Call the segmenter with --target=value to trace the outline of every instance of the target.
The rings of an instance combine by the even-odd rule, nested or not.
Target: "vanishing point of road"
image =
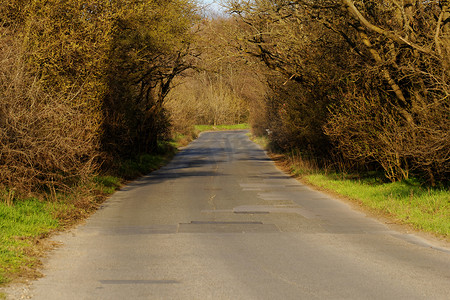
[[[351,209],[347,204],[309,188],[279,171],[261,148],[250,141],[244,131],[206,132],[178,154],[171,163],[159,170],[134,182],[117,192],[84,225],[55,237],[64,244],[52,253],[44,265],[44,277],[33,283],[22,294],[33,299],[277,299],[450,299],[450,251],[445,248],[434,247],[413,235],[394,231],[382,223]]]

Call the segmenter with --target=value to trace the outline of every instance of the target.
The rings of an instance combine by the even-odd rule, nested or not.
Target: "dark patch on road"
[[[102,284],[114,285],[129,284],[176,284],[182,283],[181,282],[174,280],[100,280],[98,281]]]
[[[235,214],[268,214],[271,212],[265,211],[234,211]]]
[[[256,221],[191,221],[191,222],[187,224],[211,224],[230,225],[236,225],[253,224],[263,224],[262,222]],[[181,223],[184,224],[186,223]]]
[[[117,227],[113,227],[102,229],[98,229],[101,234],[110,235],[139,235],[162,234],[172,234],[176,233],[177,229],[177,225],[153,225],[149,226],[135,226]]]
[[[180,223],[178,229],[178,233],[255,233],[280,232],[276,225],[272,224],[265,224],[261,222],[241,222],[207,221],[193,221],[190,223]]]

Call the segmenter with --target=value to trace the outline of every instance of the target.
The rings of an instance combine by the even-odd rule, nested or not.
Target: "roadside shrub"
[[[237,19],[236,25],[240,30],[236,42],[243,53],[259,59],[271,72],[280,75],[266,78],[272,91],[267,100],[268,125],[273,128],[272,141],[283,149],[298,148],[302,151],[309,151],[326,159],[338,154],[350,167],[364,163],[368,168],[383,169],[387,178],[393,181],[407,179],[411,176],[422,176],[433,186],[439,181],[448,181],[450,160],[449,143],[450,112],[449,108],[450,24],[450,6],[448,1],[366,1],[356,0],[286,1],[261,0],[257,1],[228,1],[228,7]]]
[[[43,89],[42,83],[38,77],[30,75],[26,65],[19,54],[23,51],[20,44],[9,36],[1,36],[0,41],[1,48],[0,55],[0,94],[0,154],[0,184],[22,191],[30,191],[49,187],[66,188],[71,184],[89,176],[96,168],[94,161],[97,154],[99,124],[96,119],[86,118],[86,112],[91,116],[94,112],[87,106],[80,103],[75,105],[72,99],[78,96],[76,92],[68,94],[47,93]]]

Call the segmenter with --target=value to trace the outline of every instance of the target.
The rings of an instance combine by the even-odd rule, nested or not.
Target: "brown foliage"
[[[449,162],[448,139],[450,112],[448,102],[449,92],[450,38],[449,6],[447,1],[368,1],[336,0],[306,1],[263,0],[255,2],[241,1],[230,1],[230,10],[239,17],[242,36],[238,39],[243,51],[259,59],[270,69],[284,76],[285,81],[268,79],[274,93],[266,107],[277,125],[273,127],[275,142],[305,150],[312,148],[316,156],[335,151],[326,140],[331,139],[336,149],[346,157],[355,161],[376,162],[385,170],[386,176],[392,180],[407,178],[411,172],[421,175],[426,174],[432,185],[437,178],[444,180],[448,179]],[[321,153],[316,145],[329,148]],[[317,137],[315,142],[309,137]]]
[[[367,68],[358,71],[359,80],[353,75],[354,83],[346,85],[348,92],[343,97],[339,107],[333,114],[327,127],[327,132],[335,141],[346,156],[375,159],[384,169],[388,178],[392,180],[400,180],[409,177],[410,171],[414,170],[420,174],[426,174],[432,185],[436,177],[443,181],[448,173],[450,156],[449,148],[450,112],[448,103],[449,89],[448,85],[450,58],[449,27],[442,22],[443,17],[448,14],[448,6],[433,1],[426,3],[419,1],[411,1],[402,3],[395,1],[386,1],[387,6],[380,3],[370,5],[357,1],[343,1],[344,7],[348,9],[350,18],[347,22],[356,21],[361,27],[348,27],[347,34],[352,36],[362,53],[366,52],[370,59],[363,60]],[[366,105],[370,102],[371,109]],[[370,145],[363,148],[362,144]]]
[[[73,105],[72,98],[77,97],[76,93],[65,95],[51,94],[43,92],[42,84],[37,78],[30,75],[27,71],[26,65],[18,54],[22,52],[21,45],[16,42],[9,36],[4,36],[0,40],[1,51],[0,56],[0,96],[2,100],[0,104],[0,174],[1,184],[21,191],[29,191],[45,187],[55,186],[61,189],[90,175],[95,168],[93,161],[97,153],[98,134],[97,130],[99,124],[93,119],[87,119],[83,113],[87,108],[81,105]]]

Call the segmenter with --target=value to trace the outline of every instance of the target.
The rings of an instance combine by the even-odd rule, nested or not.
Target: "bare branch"
[[[405,38],[399,36],[392,32],[383,29],[369,22],[360,12],[355,6],[351,0],[341,0],[343,4],[348,10],[353,17],[359,21],[363,26],[370,30],[386,37],[400,44],[409,46],[414,49],[427,54],[431,54],[432,52],[431,50],[420,46],[413,43]]]

